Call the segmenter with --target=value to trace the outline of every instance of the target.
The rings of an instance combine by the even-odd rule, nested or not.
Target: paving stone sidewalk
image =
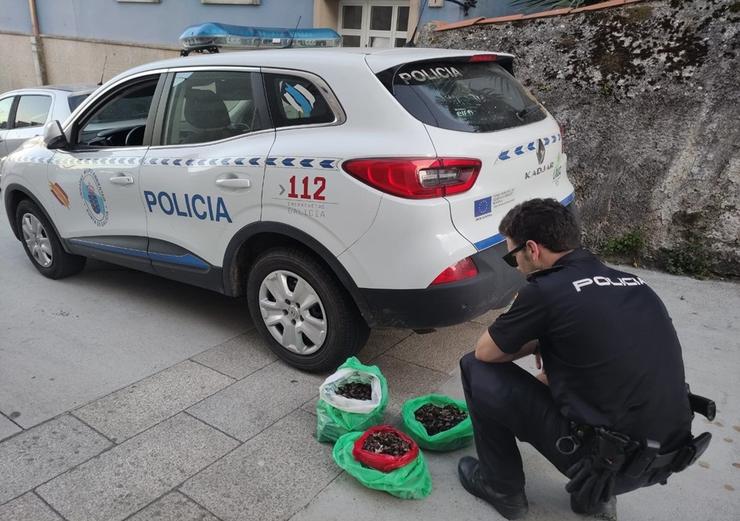
[[[315,441],[315,400],[322,376],[298,372],[276,359],[253,330],[248,331],[139,381],[26,430],[0,415],[0,521],[244,520],[341,521],[422,519],[426,521],[500,519],[488,505],[467,495],[458,484],[455,472],[457,458],[473,449],[450,454],[427,454],[434,485],[433,496],[421,501],[405,501],[361,487],[331,461],[331,446]],[[693,428],[712,431],[716,439],[700,464],[675,477],[669,487],[652,487],[619,499],[621,519],[710,519],[714,521],[736,519],[740,481],[740,408],[737,404],[740,345],[737,285],[719,285],[716,291],[695,281],[640,271],[666,301],[682,337],[688,377],[697,391],[717,399],[720,416],[712,425],[697,418]],[[378,364],[388,380],[391,396],[386,421],[398,424],[401,404],[408,398],[436,390],[461,397],[457,362],[496,315],[495,311],[473,321],[423,336],[404,330],[375,330],[367,347],[358,355],[364,362]],[[578,519],[570,511],[563,489],[564,479],[525,444],[523,451],[533,520]],[[696,284],[703,291],[715,291],[699,302]],[[722,316],[717,310],[733,303],[734,310]],[[532,370],[532,361],[522,362]]]

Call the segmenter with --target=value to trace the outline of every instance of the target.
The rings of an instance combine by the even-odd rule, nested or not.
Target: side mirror
[[[68,142],[60,123],[58,120],[53,120],[45,125],[43,135],[43,140],[48,150],[49,149],[59,149],[68,146]]]

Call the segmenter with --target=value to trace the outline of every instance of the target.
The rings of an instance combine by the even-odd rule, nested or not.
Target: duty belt
[[[689,440],[679,449],[665,453],[660,453],[661,444],[653,440],[636,441],[625,435],[605,428],[579,424],[571,422],[571,433],[556,440],[556,448],[563,454],[572,455],[582,447],[590,449],[589,453],[598,458],[602,464],[614,471],[632,478],[638,478],[646,474],[662,470],[666,478],[670,473],[680,472],[698,460],[711,442],[711,434],[706,432]],[[711,421],[715,418],[716,410],[714,402],[706,398],[692,394],[687,386],[687,391],[692,412],[701,414]]]

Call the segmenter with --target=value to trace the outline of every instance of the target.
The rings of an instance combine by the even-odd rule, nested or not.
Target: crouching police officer
[[[580,248],[580,229],[572,212],[553,199],[533,199],[516,206],[503,219],[499,228],[509,248],[504,260],[527,276],[528,283],[521,289],[510,308],[495,321],[477,342],[476,350],[461,359],[463,388],[473,424],[478,457],[462,457],[457,468],[463,488],[493,505],[506,519],[522,518],[528,511],[522,462],[515,438],[530,443],[571,480],[565,488],[570,494],[573,511],[608,519],[616,519],[615,495],[666,480],[671,473],[680,471],[696,460],[709,442],[709,434],[691,438],[692,405],[710,403],[687,393],[680,345],[670,318],[661,300],[641,278],[606,267],[592,253]],[[512,362],[532,353],[543,372],[537,378]],[[698,411],[711,416],[714,412],[694,407]]]

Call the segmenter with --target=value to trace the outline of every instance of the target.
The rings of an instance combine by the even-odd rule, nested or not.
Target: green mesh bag
[[[389,472],[383,472],[366,467],[355,459],[352,454],[355,441],[364,433],[360,432],[352,432],[339,437],[333,449],[332,456],[337,465],[362,484],[369,488],[386,492],[402,499],[421,499],[430,495],[432,490],[432,483],[430,474],[421,450],[416,459],[409,464]]]
[[[388,390],[387,381],[377,366],[368,366],[363,364],[355,357],[350,357],[338,368],[337,372],[344,371],[346,381],[357,381],[370,380],[373,376],[378,379],[380,396],[378,405],[371,411],[364,413],[350,412],[333,406],[320,396],[316,407],[317,417],[317,427],[316,436],[319,442],[334,442],[341,436],[349,432],[363,431],[372,426],[383,423],[383,417],[388,401]],[[322,385],[322,389],[326,387],[326,382]]]
[[[418,444],[423,449],[442,452],[455,450],[469,445],[473,439],[473,428],[466,403],[443,395],[431,394],[407,400],[402,407],[402,414],[403,428]],[[434,435],[429,435],[424,425],[415,418],[415,411],[426,404],[431,404],[442,407],[448,405],[452,405],[468,413],[468,417],[450,429],[438,433]]]

